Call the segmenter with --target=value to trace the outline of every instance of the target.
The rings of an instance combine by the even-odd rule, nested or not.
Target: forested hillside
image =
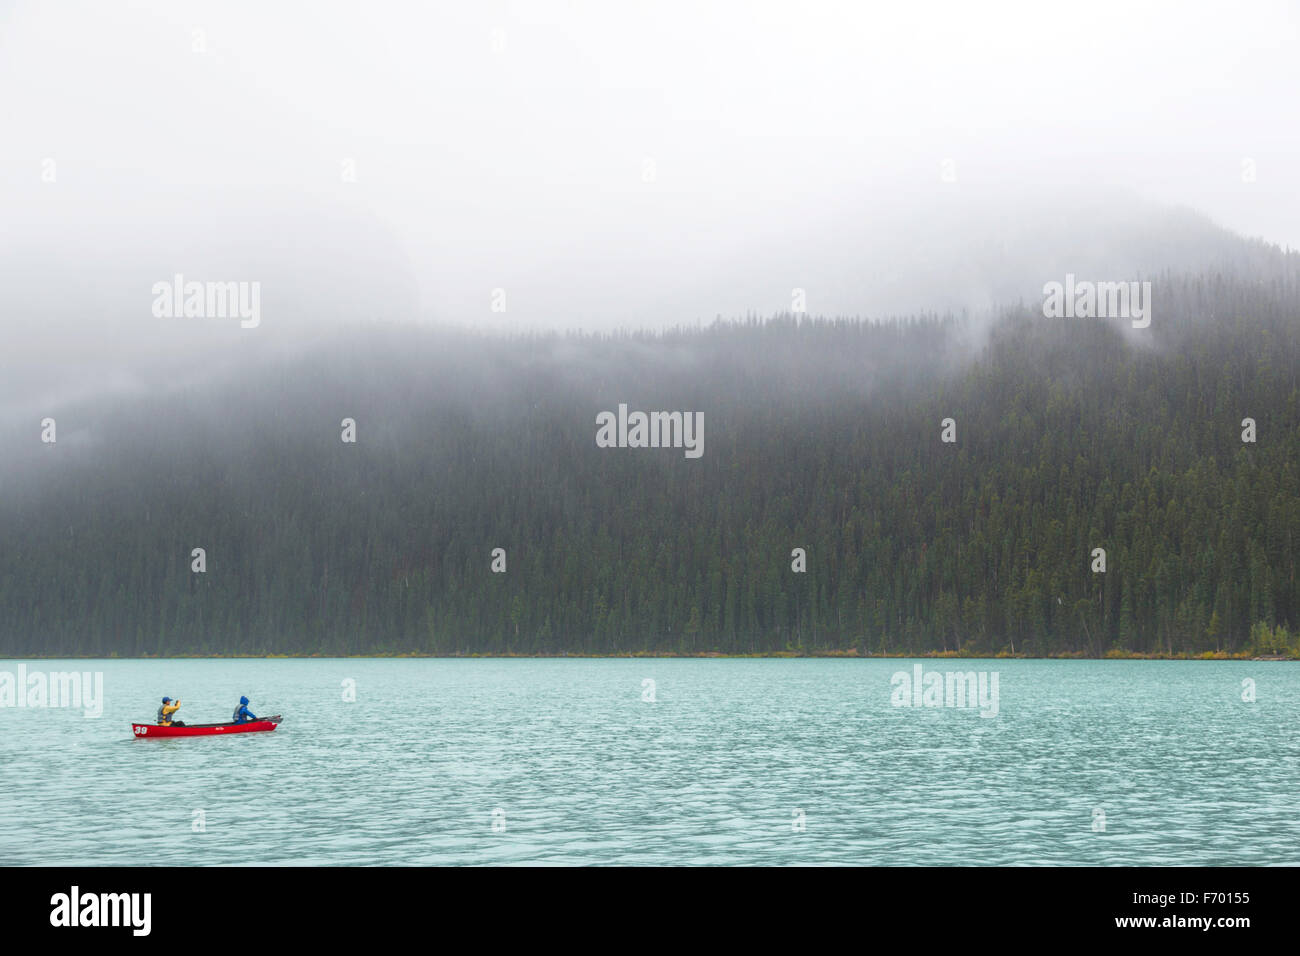
[[[551,653],[832,651],[1054,654],[1268,652],[1286,650],[1300,626],[1300,263],[1279,253],[1259,272],[1155,276],[1152,327],[1134,331],[1123,320],[1045,319],[1036,301],[990,319],[926,316],[876,323],[775,317],[655,334],[494,337],[378,325],[321,342],[292,361],[269,357],[231,376],[167,392],[53,409],[59,441],[41,445],[38,421],[8,436],[0,499],[0,656],[222,653]],[[679,449],[597,448],[596,416],[623,403],[631,409],[703,413],[703,456],[691,460]],[[356,419],[356,444],[341,441],[342,419]],[[807,572],[792,571],[794,548],[806,549]],[[206,571],[191,571],[193,548],[206,550]],[[1256,420],[1257,442],[1241,441],[1246,417]],[[940,441],[944,418],[954,419],[956,442]],[[505,549],[506,572],[493,573],[493,548]],[[1093,572],[1093,549],[1105,548],[1106,572]]]

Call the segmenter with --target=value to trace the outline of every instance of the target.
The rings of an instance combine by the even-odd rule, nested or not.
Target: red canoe
[[[228,723],[174,725],[168,726],[153,724],[132,724],[133,732],[137,738],[185,737],[273,731],[282,720],[280,714],[240,724]]]

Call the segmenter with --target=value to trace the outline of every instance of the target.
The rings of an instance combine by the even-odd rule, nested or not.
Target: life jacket
[[[233,714],[233,721],[237,723],[243,722],[243,712],[246,706],[241,704],[237,706]]]
[[[165,705],[161,705],[157,713],[157,723],[161,725],[165,724],[168,720],[167,716],[164,712]]]

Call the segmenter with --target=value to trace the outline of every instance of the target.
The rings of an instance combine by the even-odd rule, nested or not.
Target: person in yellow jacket
[[[157,723],[161,726],[184,726],[183,722],[172,720],[173,716],[181,705],[180,698],[174,701],[169,697],[163,697],[157,716]]]

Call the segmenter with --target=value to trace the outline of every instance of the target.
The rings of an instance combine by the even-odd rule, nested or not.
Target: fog
[[[1294,5],[1088,3],[1044,9],[1038,4],[582,3],[92,3],[0,3],[0,407],[24,413],[67,398],[201,378],[218,368],[301,348],[303,343],[371,319],[444,323],[491,331],[668,326],[790,310],[798,288],[811,314],[854,315],[989,308],[1073,269],[1150,270],[1211,260],[1217,228],[1300,247],[1300,18]],[[250,330],[229,319],[157,318],[150,287],[179,274],[200,281],[261,282],[261,324]]]

